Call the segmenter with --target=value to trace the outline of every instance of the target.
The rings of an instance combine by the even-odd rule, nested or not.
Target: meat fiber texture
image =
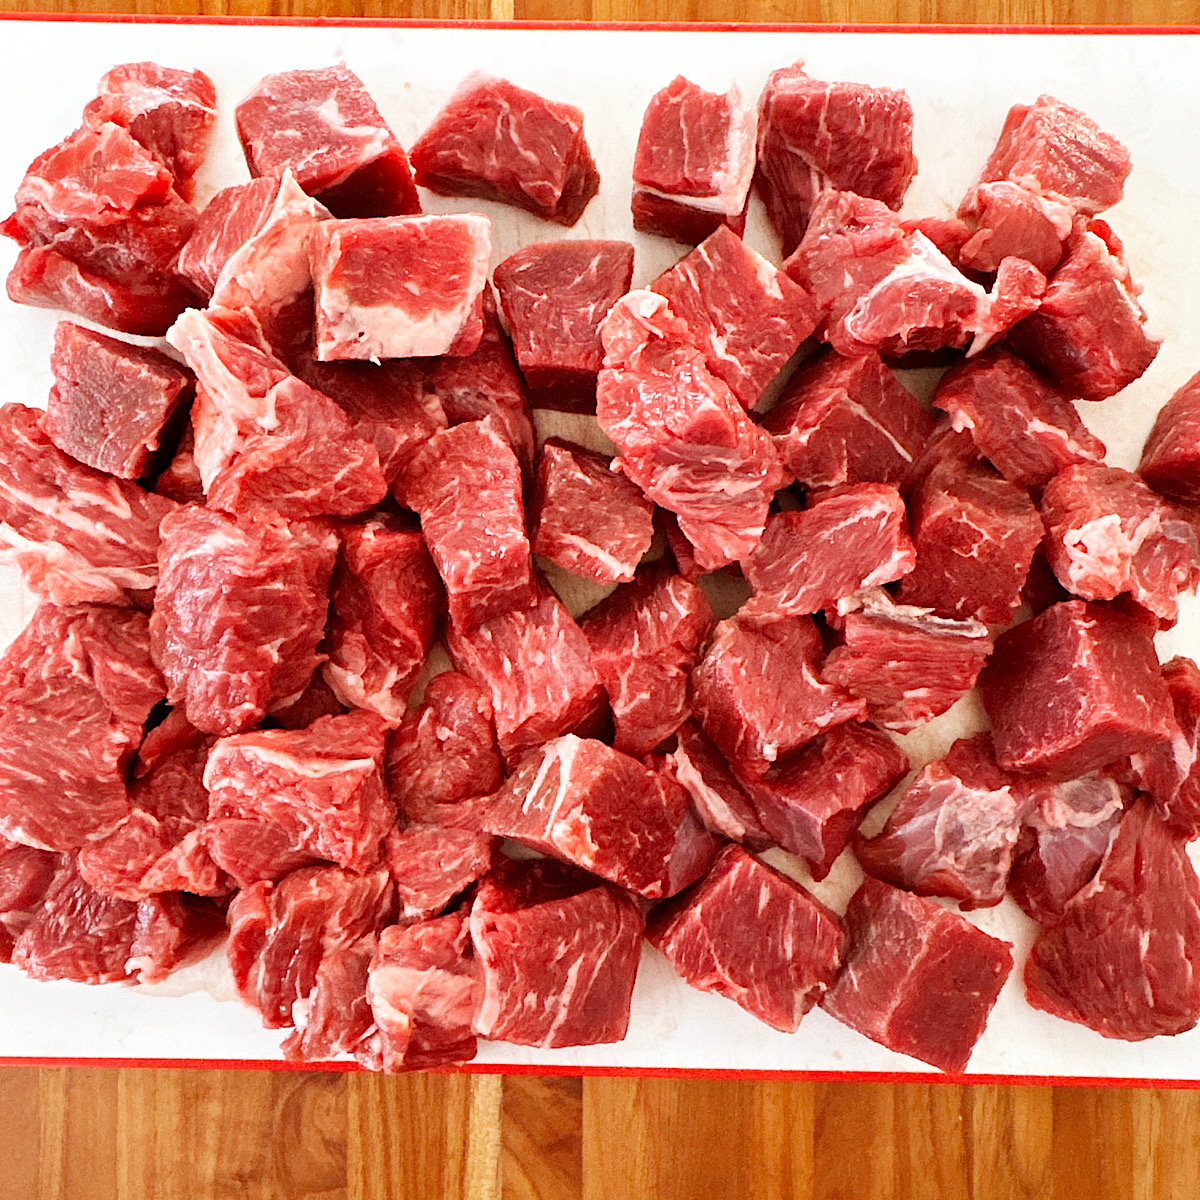
[[[633,160],[631,208],[635,230],[695,245],[724,224],[740,237],[744,232],[748,199],[756,158],[757,115],[752,106],[745,103],[736,85],[723,94],[707,92],[681,75],[652,97],[644,113]]]
[[[470,829],[445,828],[438,825],[409,824],[391,829],[385,837],[384,854],[395,887],[400,921],[405,923],[426,920],[440,913],[472,883],[486,874],[492,865],[494,838],[490,835]]]
[[[1171,397],[1159,412],[1144,446],[1138,470],[1144,480],[1158,492],[1191,504],[1200,502],[1200,461],[1197,457],[1197,447],[1200,443],[1200,372],[1186,381]]]
[[[1189,658],[1178,656],[1163,665],[1163,675],[1172,703],[1177,729],[1168,740],[1131,757],[1131,764],[1138,786],[1153,798],[1157,813],[1177,832],[1190,840],[1200,833],[1200,770],[1196,767],[1200,756],[1200,668]]]

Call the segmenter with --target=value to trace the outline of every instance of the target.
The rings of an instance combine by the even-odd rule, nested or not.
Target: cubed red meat
[[[1183,384],[1160,410],[1144,446],[1138,471],[1147,483],[1162,494],[1193,504],[1200,502],[1200,372]]]
[[[1163,666],[1163,675],[1172,703],[1177,729],[1166,742],[1159,743],[1133,756],[1132,763],[1140,787],[1153,798],[1158,815],[1183,836],[1192,838],[1200,834],[1200,668],[1189,658],[1177,656]]]
[[[379,942],[374,932],[322,956],[308,995],[293,1006],[293,1017],[296,1027],[281,1045],[284,1059],[293,1062],[327,1061],[348,1054],[369,1070],[383,1070],[382,1042],[367,996],[368,972]]]
[[[1025,186],[1002,180],[978,184],[968,202],[977,214],[978,227],[959,250],[959,261],[962,266],[985,273],[996,272],[1005,257],[1016,256],[1029,262],[1044,275],[1049,275],[1062,257],[1064,240],[1070,235],[1075,210],[1070,204],[1043,196]]]
[[[443,911],[457,895],[490,870],[494,837],[474,830],[449,828],[433,825],[411,824],[401,828],[394,828],[386,836],[384,846],[385,856],[396,890],[400,920],[404,923],[425,920]]]

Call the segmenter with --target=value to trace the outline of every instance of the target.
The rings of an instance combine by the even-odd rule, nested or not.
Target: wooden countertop
[[[1200,1091],[888,1084],[418,1075],[392,1078],[324,1072],[9,1067],[0,1070],[0,1198],[21,1200],[491,1200],[982,1200],[1027,1196],[1041,1200],[1180,1200],[1200,1194],[1195,1165],[1200,1138]],[[9,0],[9,11],[525,19],[1172,25],[1200,21],[1200,8],[1180,0],[798,0],[503,0]]]

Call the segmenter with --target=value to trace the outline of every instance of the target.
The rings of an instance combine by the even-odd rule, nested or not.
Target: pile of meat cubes
[[[678,263],[635,291],[631,244],[553,236],[578,222],[600,184],[578,111],[493,76],[469,75],[406,155],[359,79],[344,66],[269,75],[236,108],[249,174],[198,211],[190,201],[217,111],[214,85],[200,72],[134,62],[109,71],[77,128],[29,166],[3,231],[20,245],[9,297],[59,310],[48,408],[0,407],[0,510],[5,544],[41,605],[0,661],[0,933],[4,956],[35,979],[156,981],[222,938],[237,988],[298,1061],[346,1056],[388,1072],[470,1060],[480,1037],[548,1048],[623,1038],[644,938],[693,986],[723,995],[778,1030],[793,1031],[814,1004],[870,1039],[947,1071],[962,1071],[1013,964],[1012,948],[959,914],[1012,896],[1040,928],[1024,971],[1029,1004],[1122,1040],[1182,1032],[1200,1019],[1200,890],[1185,845],[1200,829],[1200,671],[1182,658],[1160,667],[1153,640],[1200,575],[1200,376],[1163,408],[1136,474],[1111,466],[1072,401],[1104,401],[1143,373],[1157,352],[1117,235],[1098,215],[1121,198],[1129,154],[1081,112],[1047,95],[1014,107],[955,219],[897,216],[916,169],[906,94],[777,69],[754,105],[677,78],[651,99],[632,164],[634,227],[682,244]],[[977,688],[991,726],[913,773],[899,739]],[[472,197],[517,206],[545,219],[547,236],[491,268],[490,224]],[[866,876],[842,914],[760,856],[774,846],[817,881],[850,854]],[[533,408],[593,417],[616,456],[534,433]],[[783,243],[781,268],[741,240],[752,187]],[[894,365],[946,366],[929,408],[899,383]],[[575,578],[605,598],[571,612],[549,581]],[[420,189],[466,198],[459,214],[422,215]],[[874,837],[859,828],[870,807],[904,783]],[[110,335],[165,335],[168,351]]]

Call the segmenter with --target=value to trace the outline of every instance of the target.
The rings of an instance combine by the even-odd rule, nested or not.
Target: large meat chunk
[[[1073,600],[1053,605],[1037,617],[1010,630],[997,640],[996,651],[979,681],[983,703],[991,719],[998,763],[1006,769],[1044,771],[1059,779],[1081,775],[1127,754],[1139,753],[1171,738],[1176,731],[1170,696],[1163,680],[1150,633],[1142,622],[1096,604]]]
[[[490,869],[495,838],[472,829],[448,828],[437,825],[409,824],[390,830],[385,839],[385,856],[396,890],[399,920],[403,923],[425,920],[443,911],[455,897]]]
[[[164,520],[160,562],[161,576],[150,626],[154,657],[167,679],[171,704],[185,704],[189,721],[206,732],[229,735],[255,726],[273,704],[303,692],[320,660],[315,652],[325,626],[328,585],[337,552],[337,538],[326,525],[265,516],[230,517],[212,510],[188,507]]]
[[[417,183],[441,194],[478,197],[509,203],[565,226],[575,225],[599,187],[599,176],[584,137],[582,111],[570,105],[554,102],[493,76],[477,72],[467,76],[410,150]]]
[[[1166,495],[1192,504],[1200,502],[1200,372],[1183,384],[1160,410],[1144,446],[1138,472],[1152,488]]]
[[[850,939],[840,978],[821,1003],[825,1010],[838,1020],[889,1049],[913,1056],[946,1072],[963,1072],[1012,965],[1011,945],[989,935],[932,900],[915,896],[868,877],[853,896],[844,918]]]
[[[588,613],[581,626],[591,649],[592,663],[608,695],[615,724],[614,747],[632,755],[646,754],[677,730],[690,713],[688,678],[712,629],[713,618],[710,604],[701,589],[677,575],[653,568],[628,587],[620,588]]]
[[[1200,834],[1200,669],[1191,659],[1179,656],[1163,665],[1163,676],[1172,702],[1177,729],[1167,742],[1160,743],[1132,757],[1132,765],[1140,787],[1152,796],[1158,813],[1173,829],[1191,839]]]
[[[141,740],[146,719],[164,694],[163,679],[151,661],[148,622],[143,614],[115,607],[83,606],[64,608],[42,605],[0,659],[0,835],[16,842],[57,850],[70,850],[110,833],[130,811],[124,772]]]
[[[1200,1018],[1200,886],[1182,840],[1157,817],[1151,805],[1142,801],[1128,811],[1094,880],[1067,905],[1062,921],[1044,930],[1034,943],[1025,969],[1026,997],[1031,1005],[1067,1020],[1079,1022],[1108,1037],[1133,1041],[1188,1031]]]
[[[46,434],[42,412],[17,404],[6,404],[0,412],[0,541],[32,590],[57,605],[84,602],[129,605],[132,595],[154,588],[158,581],[159,522],[179,508],[172,500],[143,491],[135,482],[121,480],[82,464],[57,448]]]
[[[602,429],[620,448],[619,466],[653,501],[677,515],[679,527],[695,548],[697,564],[706,571],[743,558],[761,538],[771,498],[788,478],[769,436],[750,420],[726,384],[710,372],[685,323],[676,316],[665,298],[653,292],[633,291],[615,305],[601,329],[607,357],[597,387],[597,418]]]
[[[640,232],[656,234],[695,245],[724,224],[740,237],[744,230],[749,191],[755,166],[757,118],[752,107],[744,103],[736,84],[725,94],[707,92],[683,76],[678,76],[651,98],[642,120],[632,168],[633,189],[631,205],[634,228]]]
[[[548,861],[516,863],[498,859],[494,872],[482,882],[470,909],[470,932],[484,987],[474,1025],[480,1035],[517,1044],[548,1047],[619,1042],[626,1034],[644,924],[641,908],[630,896],[566,865]]]
[[[775,1029],[791,1034],[838,976],[846,936],[838,917],[795,882],[750,855],[738,845],[726,846],[703,880],[671,902],[656,909],[646,930],[649,942],[664,953],[677,973],[691,986],[726,997]]]
[[[266,76],[236,108],[238,133],[252,176],[277,175],[290,168],[303,190],[316,197],[338,217],[373,217],[416,213],[421,211],[407,158],[360,79],[343,64],[318,69],[298,70]]]
[[[826,82],[810,78],[798,64],[771,72],[759,102],[758,147],[755,185],[783,242],[784,254],[790,253],[803,237],[816,196],[825,188],[852,191],[898,209],[918,166],[912,148],[912,107],[905,92],[846,82]]]

